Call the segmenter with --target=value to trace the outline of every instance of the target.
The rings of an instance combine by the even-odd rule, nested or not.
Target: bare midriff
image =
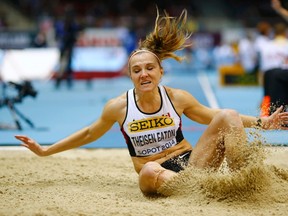
[[[134,165],[134,167],[137,173],[139,173],[142,168],[147,162],[154,161],[159,163],[160,164],[171,158],[172,158],[186,152],[193,149],[192,148],[191,144],[185,139],[180,142],[180,143],[176,145],[157,154],[149,156],[141,157],[131,157]]]

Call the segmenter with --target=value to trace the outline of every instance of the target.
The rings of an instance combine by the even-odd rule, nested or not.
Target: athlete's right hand
[[[15,135],[15,138],[21,141],[22,141],[21,146],[23,146],[27,148],[36,154],[36,155],[41,156],[45,156],[45,149],[35,141],[32,139],[26,136],[22,135]]]

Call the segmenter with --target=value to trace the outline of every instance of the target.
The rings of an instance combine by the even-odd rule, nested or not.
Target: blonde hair
[[[156,17],[154,30],[146,36],[145,40],[139,42],[139,47],[135,51],[131,53],[129,60],[130,62],[130,58],[140,50],[146,50],[151,52],[155,54],[158,58],[161,61],[168,58],[172,58],[178,61],[182,61],[184,57],[177,56],[174,52],[178,50],[181,50],[192,45],[187,43],[187,41],[191,35],[186,29],[187,11],[188,10],[184,9],[179,17],[170,17],[166,11],[164,11],[164,16],[160,16],[157,7],[157,17]]]

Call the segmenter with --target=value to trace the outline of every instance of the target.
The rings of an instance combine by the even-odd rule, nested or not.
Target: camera
[[[36,92],[31,84],[32,83],[28,81],[24,81],[23,84],[18,84],[13,82],[9,82],[9,85],[14,86],[16,90],[17,88],[18,93],[18,97],[21,99],[27,96],[30,96],[35,98],[37,96],[37,92]]]
[[[0,99],[0,107],[9,104],[20,103],[24,97],[29,96],[33,97],[34,99],[37,95],[37,92],[33,87],[30,81],[23,81],[23,83],[21,84],[16,83],[12,82],[9,82],[5,85],[8,86],[12,86],[17,91],[17,95],[12,97],[4,96],[4,98]],[[4,89],[7,87],[3,88]]]
[[[23,83],[21,84],[15,83],[13,82],[3,83],[3,96],[2,100],[0,97],[0,108],[5,106],[9,108],[11,112],[17,129],[22,130],[22,127],[18,118],[19,117],[21,118],[28,124],[33,128],[34,128],[34,124],[17,109],[14,104],[22,102],[22,99],[27,96],[30,96],[34,98],[37,96],[37,92],[33,87],[30,81],[23,81]],[[16,96],[7,96],[6,93],[6,87],[11,86],[16,90],[17,94]],[[2,128],[0,124],[0,129]]]

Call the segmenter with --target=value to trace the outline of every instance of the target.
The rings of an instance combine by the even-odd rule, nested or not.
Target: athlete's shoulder
[[[111,99],[107,102],[106,107],[109,107],[111,109],[117,109],[115,110],[119,109],[124,108],[127,106],[127,93],[124,93],[116,97]]]
[[[104,108],[102,115],[103,118],[108,119],[115,121],[121,122],[125,115],[126,111],[127,104],[126,93],[124,93],[119,96],[111,99],[107,102]]]
[[[167,86],[163,86],[165,89],[168,95],[171,99],[171,100],[176,99],[184,99],[189,96],[193,96],[187,91],[182,89],[169,87]]]

